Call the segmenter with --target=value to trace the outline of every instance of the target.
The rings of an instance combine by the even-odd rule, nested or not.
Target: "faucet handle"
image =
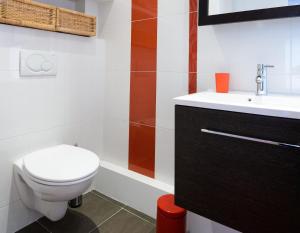
[[[258,76],[260,75],[264,75],[262,74],[266,73],[266,68],[274,68],[275,66],[274,65],[270,65],[258,64],[257,67],[257,72]]]
[[[276,67],[273,65],[272,65],[258,64],[257,67],[257,69],[272,68]]]
[[[263,67],[268,68],[274,68],[276,66],[272,65],[263,65]]]
[[[267,68],[273,68],[276,66],[272,65],[263,65],[263,71],[262,71],[265,75],[267,72]]]

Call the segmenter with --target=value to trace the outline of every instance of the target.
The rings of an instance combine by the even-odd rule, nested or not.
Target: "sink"
[[[221,93],[209,92],[201,92],[194,94],[178,97],[174,99],[176,105],[181,105],[204,108],[237,112],[254,114],[261,115],[280,117],[291,118],[296,119],[300,119],[300,96],[284,95],[279,95],[257,96],[253,93],[245,92],[233,92],[225,94]]]

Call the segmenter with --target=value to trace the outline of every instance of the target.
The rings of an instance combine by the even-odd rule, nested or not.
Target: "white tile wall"
[[[300,76],[298,75],[293,75],[292,74],[291,79],[292,92],[298,94],[296,93],[300,93]]]
[[[189,14],[187,13],[178,14],[172,13],[168,14],[163,12],[160,8],[159,11],[164,16],[158,17],[158,33],[157,56],[157,71],[172,72],[188,72],[188,66],[189,44]]]
[[[39,215],[24,207],[18,196],[14,185],[12,173],[13,163],[19,157],[34,150],[57,144],[65,143],[72,144],[76,143],[101,155],[102,147],[102,133],[105,63],[105,44],[103,40],[98,38],[89,38],[4,25],[0,24],[0,145],[0,233],[12,233],[36,219]],[[58,74],[56,78],[31,79],[20,79],[19,72],[18,56],[20,49],[25,49],[53,51],[58,55]]]
[[[158,3],[158,16],[159,18],[163,16],[168,16],[172,15],[188,13],[190,8],[189,5],[189,0],[159,0]]]
[[[104,139],[103,148],[104,152],[102,158],[104,160],[127,169],[128,167],[128,162],[129,128],[129,124],[128,120],[123,120],[116,118],[105,118],[104,123],[104,134],[103,141]]]
[[[105,86],[104,122],[103,143],[103,152],[102,159],[127,169],[128,167],[128,151],[129,129],[129,104],[130,82],[130,64],[131,42],[131,1],[117,0],[112,1],[104,1],[100,3],[101,18],[100,35],[106,42],[106,63]]]
[[[170,185],[174,185],[174,179],[175,173],[174,175],[175,169],[174,170],[175,164],[175,136],[174,131],[173,129],[169,129],[158,127],[156,129],[156,135],[155,168],[155,179],[166,183]]]
[[[174,130],[174,126],[175,122],[174,121],[175,115],[174,103],[173,98],[184,95],[188,93],[188,73],[166,72],[157,72],[157,87],[156,110],[156,123],[157,127],[165,128]]]
[[[213,222],[212,225],[212,232],[215,233],[239,233],[238,231],[231,229],[223,225]]]
[[[212,224],[213,223],[209,220],[205,218],[195,214],[191,212],[188,212],[187,215],[187,224],[189,232],[190,233],[201,233],[213,233]]]
[[[76,2],[71,0],[66,0],[62,1],[58,0],[37,0],[37,2],[38,2],[54,5],[70,9],[75,10],[76,8]]]
[[[174,107],[173,98],[177,96],[188,94],[188,68],[189,46],[189,0],[158,0],[158,31],[157,54],[157,83],[156,106],[156,141],[155,174],[155,178],[173,186],[174,182]]]
[[[105,108],[105,113],[106,117],[119,119],[129,121],[129,115],[130,93],[130,77],[129,79],[130,71],[125,71],[116,70],[114,71],[106,71],[105,88],[105,97],[106,101]]]
[[[115,0],[111,1],[104,2],[100,4],[101,18],[101,27],[100,36],[105,39],[107,52],[106,55],[106,67],[108,71],[130,71],[130,61],[131,39],[131,1]],[[130,77],[128,72],[126,77]]]

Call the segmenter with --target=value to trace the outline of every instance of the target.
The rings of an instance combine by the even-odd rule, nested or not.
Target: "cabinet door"
[[[300,232],[300,149],[295,147],[271,144],[267,142],[281,142],[295,145],[300,143],[300,124],[298,120],[239,113],[182,106],[176,106],[175,123],[175,188],[176,204],[205,217],[245,233],[292,233]],[[216,132],[221,132],[221,134],[208,133],[204,130]],[[247,139],[261,139],[258,141]],[[243,137],[231,137],[231,135]]]

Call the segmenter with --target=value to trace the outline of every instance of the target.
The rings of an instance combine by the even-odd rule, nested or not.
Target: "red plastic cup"
[[[215,74],[216,84],[216,92],[219,93],[228,93],[229,91],[229,86],[230,74],[228,73],[217,73]]]

